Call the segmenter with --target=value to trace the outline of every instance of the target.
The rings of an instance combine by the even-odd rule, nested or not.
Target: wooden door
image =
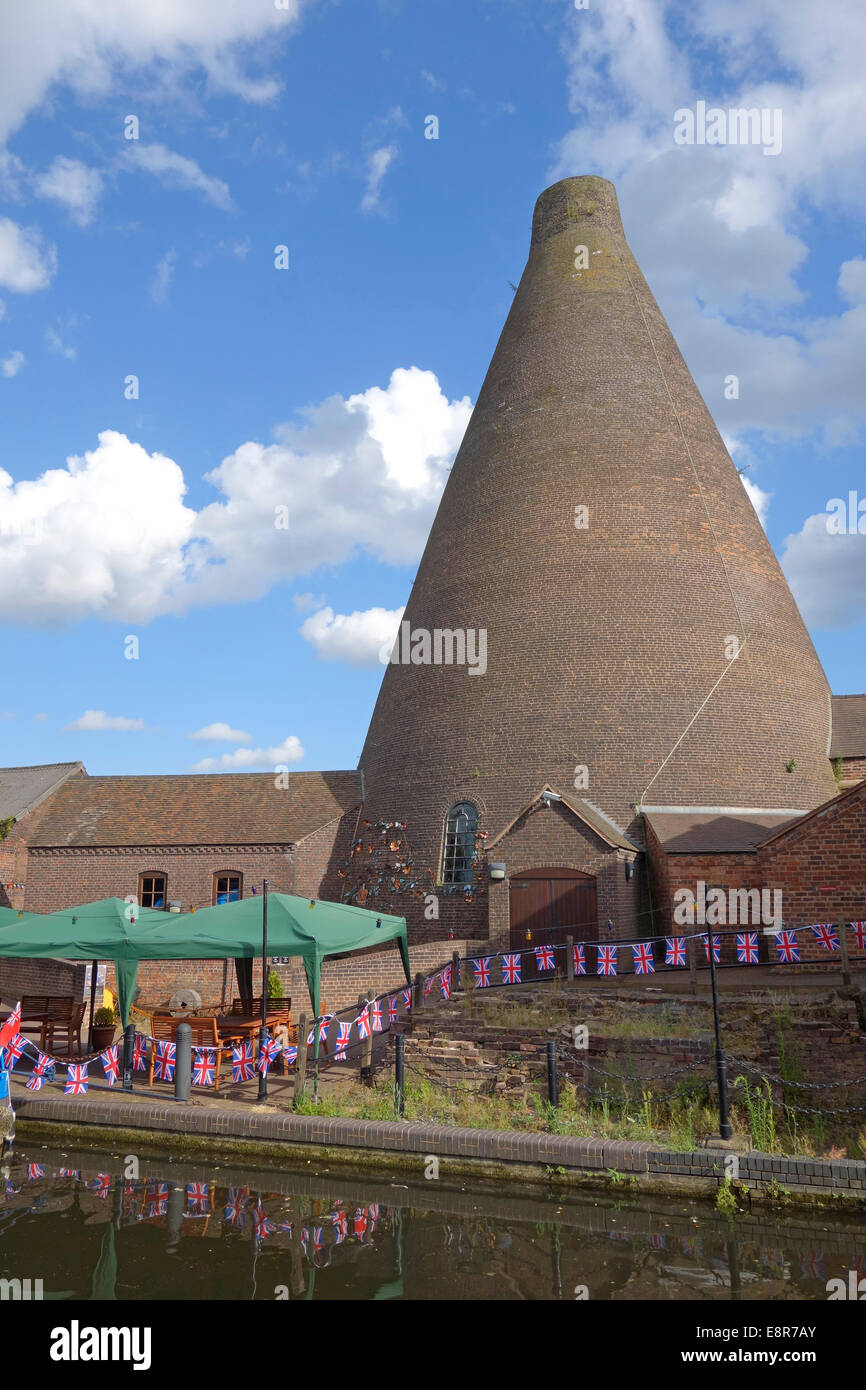
[[[510,880],[510,941],[513,949],[524,949],[529,945],[560,944],[570,935],[575,941],[594,940],[598,936],[596,877],[566,868],[544,868],[527,871]]]

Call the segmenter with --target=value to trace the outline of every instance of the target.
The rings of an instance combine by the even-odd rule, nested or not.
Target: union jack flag
[[[796,931],[792,930],[786,930],[776,933],[776,944],[778,957],[781,962],[791,962],[800,960]]]
[[[315,1030],[313,1027],[310,1031],[307,1037],[307,1046],[309,1047],[313,1045],[315,1038]]]
[[[368,1214],[370,1222],[370,1235],[374,1233],[376,1225],[379,1219],[381,1209],[379,1203],[373,1203],[368,1206]]]
[[[866,921],[854,921],[849,924],[854,932],[857,942],[859,950],[866,950]]]
[[[442,996],[446,1000],[450,998],[451,986],[451,967],[447,966],[440,974],[440,989]]]
[[[824,1264],[825,1256],[823,1252],[810,1251],[808,1257],[804,1256],[802,1263],[802,1277],[807,1279],[811,1278],[825,1281],[825,1273]]]
[[[389,996],[388,1001],[388,1018],[389,1024],[393,1024],[397,1020],[398,1012],[398,1004],[396,996]]]
[[[225,1218],[232,1225],[243,1230],[248,1199],[245,1193],[239,1188],[229,1187],[227,1191],[227,1203],[225,1209]]]
[[[281,1050],[279,1043],[274,1039],[269,1038],[260,1048],[257,1064],[257,1068],[261,1073],[266,1075],[270,1068],[273,1062],[279,1054]],[[312,1041],[312,1035],[308,1042]]]
[[[332,1218],[334,1231],[334,1244],[340,1244],[346,1239],[348,1232],[348,1220],[345,1212],[336,1212]]]
[[[45,1169],[42,1165],[35,1163],[29,1163],[27,1166],[27,1178],[32,1181],[44,1177],[45,1173]]]
[[[32,1074],[26,1083],[26,1089],[38,1090],[41,1089],[47,1079],[45,1075],[34,1070]]]
[[[111,1185],[111,1175],[99,1173],[93,1180],[92,1185],[92,1189],[97,1197],[104,1200],[108,1198]]]
[[[353,1227],[354,1235],[358,1238],[359,1242],[363,1243],[367,1230],[368,1220],[366,1211],[362,1208],[357,1208],[354,1214],[353,1221]]]
[[[20,1032],[5,1048],[8,1070],[13,1070],[17,1061],[23,1054],[29,1043]]]
[[[403,992],[403,1004],[408,1012],[411,1008],[412,1001],[411,996],[411,990],[407,987]]]
[[[296,1044],[283,1049],[283,1058],[288,1066],[293,1066],[297,1064],[298,1048]]]
[[[583,943],[581,943],[574,945],[573,950],[574,972],[578,976],[586,974],[585,952]]]
[[[512,954],[504,954],[502,958],[502,969],[503,983],[507,984],[521,982],[521,957],[519,953]]]
[[[64,1087],[64,1093],[76,1095],[87,1093],[88,1087],[88,1063],[67,1065],[67,1080]]]
[[[170,1081],[174,1079],[176,1060],[176,1044],[169,1041],[159,1041],[156,1045],[156,1049],[154,1069],[155,1074],[159,1080]]]
[[[475,977],[476,988],[485,988],[489,987],[490,981],[490,973],[491,957],[474,959],[472,963]]]
[[[346,1049],[349,1042],[351,1031],[351,1023],[340,1021],[338,1036],[336,1044],[335,1060],[344,1062]]]
[[[125,1180],[123,1185],[122,1208],[122,1215],[128,1218],[133,1218],[137,1215],[138,1205],[136,1199],[138,1188],[138,1183],[133,1180]]]
[[[326,1042],[333,1015],[329,1015],[323,1017],[319,1022],[319,1042]]]
[[[372,1012],[372,1028],[374,1032],[382,1032],[382,1006],[380,1001],[376,999],[371,1006]]]
[[[199,1086],[210,1086],[214,1084],[215,1072],[215,1060],[212,1049],[195,1048],[194,1052],[193,1075],[193,1084]]]
[[[159,1181],[149,1181],[146,1186],[145,1198],[147,1218],[151,1219],[167,1214],[168,1183]]]
[[[617,975],[617,946],[599,946],[597,949],[598,956],[597,963],[597,975]]]
[[[713,963],[719,963],[720,959],[720,949],[721,941],[720,934],[713,935],[713,942],[712,946],[713,952]],[[709,935],[703,935],[702,940],[704,947],[706,958],[709,962],[710,954]]]
[[[634,974],[643,975],[650,973],[654,973],[655,969],[652,948],[651,944],[641,943],[631,945],[634,957]]]
[[[260,1201],[252,1211],[253,1231],[255,1239],[260,1240],[265,1238],[276,1231],[276,1227],[273,1221],[269,1219]]]
[[[686,945],[685,938],[681,937],[674,938],[665,938],[666,945],[665,960],[666,965],[673,966],[686,966]]]
[[[106,1078],[110,1087],[116,1084],[119,1078],[119,1054],[118,1045],[116,1044],[103,1051],[100,1055],[100,1060],[102,1064]]]
[[[758,963],[758,932],[753,932],[737,933],[736,940],[736,950],[738,963]]]
[[[59,1168],[59,1176],[69,1178],[76,1179],[76,1180],[80,1178],[80,1170],[65,1168]]]
[[[6,1201],[12,1195],[17,1195],[22,1190],[19,1188],[15,1188],[11,1181],[7,1178],[5,1185],[5,1191]]]
[[[425,979],[424,986],[424,991],[425,997],[428,996],[431,991],[434,982],[435,976],[429,976]]]
[[[667,1247],[665,1235],[660,1233],[651,1233],[650,1238],[650,1242],[651,1248],[659,1250],[666,1250]]]
[[[535,948],[535,954],[537,969],[545,972],[554,968],[554,949],[550,946],[539,946]]]
[[[43,1076],[47,1079],[51,1079],[55,1071],[55,1065],[54,1061],[49,1055],[39,1052],[33,1073]]]
[[[136,1034],[134,1042],[133,1057],[133,1065],[135,1070],[144,1070],[146,1067],[147,1055],[147,1039],[140,1035]]]
[[[370,1036],[370,1022],[369,1009],[366,1005],[356,1019],[360,1039],[365,1039]]]
[[[835,926],[831,923],[825,924],[813,925],[811,929],[817,941],[826,949],[830,951],[834,951],[839,950],[840,946],[838,935]]]
[[[190,1215],[210,1215],[210,1203],[209,1184],[198,1182],[187,1184],[187,1203],[191,1210]]]
[[[234,1083],[252,1080],[254,1073],[254,1048],[251,1040],[247,1040],[239,1044],[232,1045],[232,1077]]]

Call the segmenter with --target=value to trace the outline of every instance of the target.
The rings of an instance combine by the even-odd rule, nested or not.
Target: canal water
[[[162,1154],[126,1153],[18,1145],[7,1162],[5,1199],[0,1210],[0,1279],[20,1282],[21,1294],[46,1300],[827,1300],[827,1280],[866,1274],[866,1222],[862,1216],[794,1209],[789,1216],[766,1212],[721,1218],[711,1205],[674,1198],[528,1193],[502,1186],[450,1188],[421,1174],[411,1181],[304,1163],[300,1168],[179,1161]],[[16,1297],[20,1286],[0,1286],[3,1297]]]

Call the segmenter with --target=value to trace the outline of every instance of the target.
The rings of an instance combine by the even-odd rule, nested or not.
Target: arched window
[[[475,839],[478,823],[478,810],[471,802],[460,802],[451,809],[446,818],[442,878],[445,885],[471,885],[473,877],[473,863],[475,848]]]

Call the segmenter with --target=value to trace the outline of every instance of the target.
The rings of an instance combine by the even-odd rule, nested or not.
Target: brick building
[[[281,792],[270,774],[88,778],[79,764],[18,822],[3,846],[10,880],[27,882],[12,901],[39,910],[118,892],[150,905],[209,903],[249,892],[267,875],[273,888],[350,901],[406,916],[419,959],[445,959],[456,942],[487,942],[498,948],[563,938],[638,937],[669,930],[676,888],[699,881],[729,890],[782,889],[786,924],[866,918],[866,695],[833,696],[793,597],[735,468],[624,236],[614,186],[601,178],[556,183],[536,203],[528,261],[441,501],[383,681],[357,771],[292,774]]]

